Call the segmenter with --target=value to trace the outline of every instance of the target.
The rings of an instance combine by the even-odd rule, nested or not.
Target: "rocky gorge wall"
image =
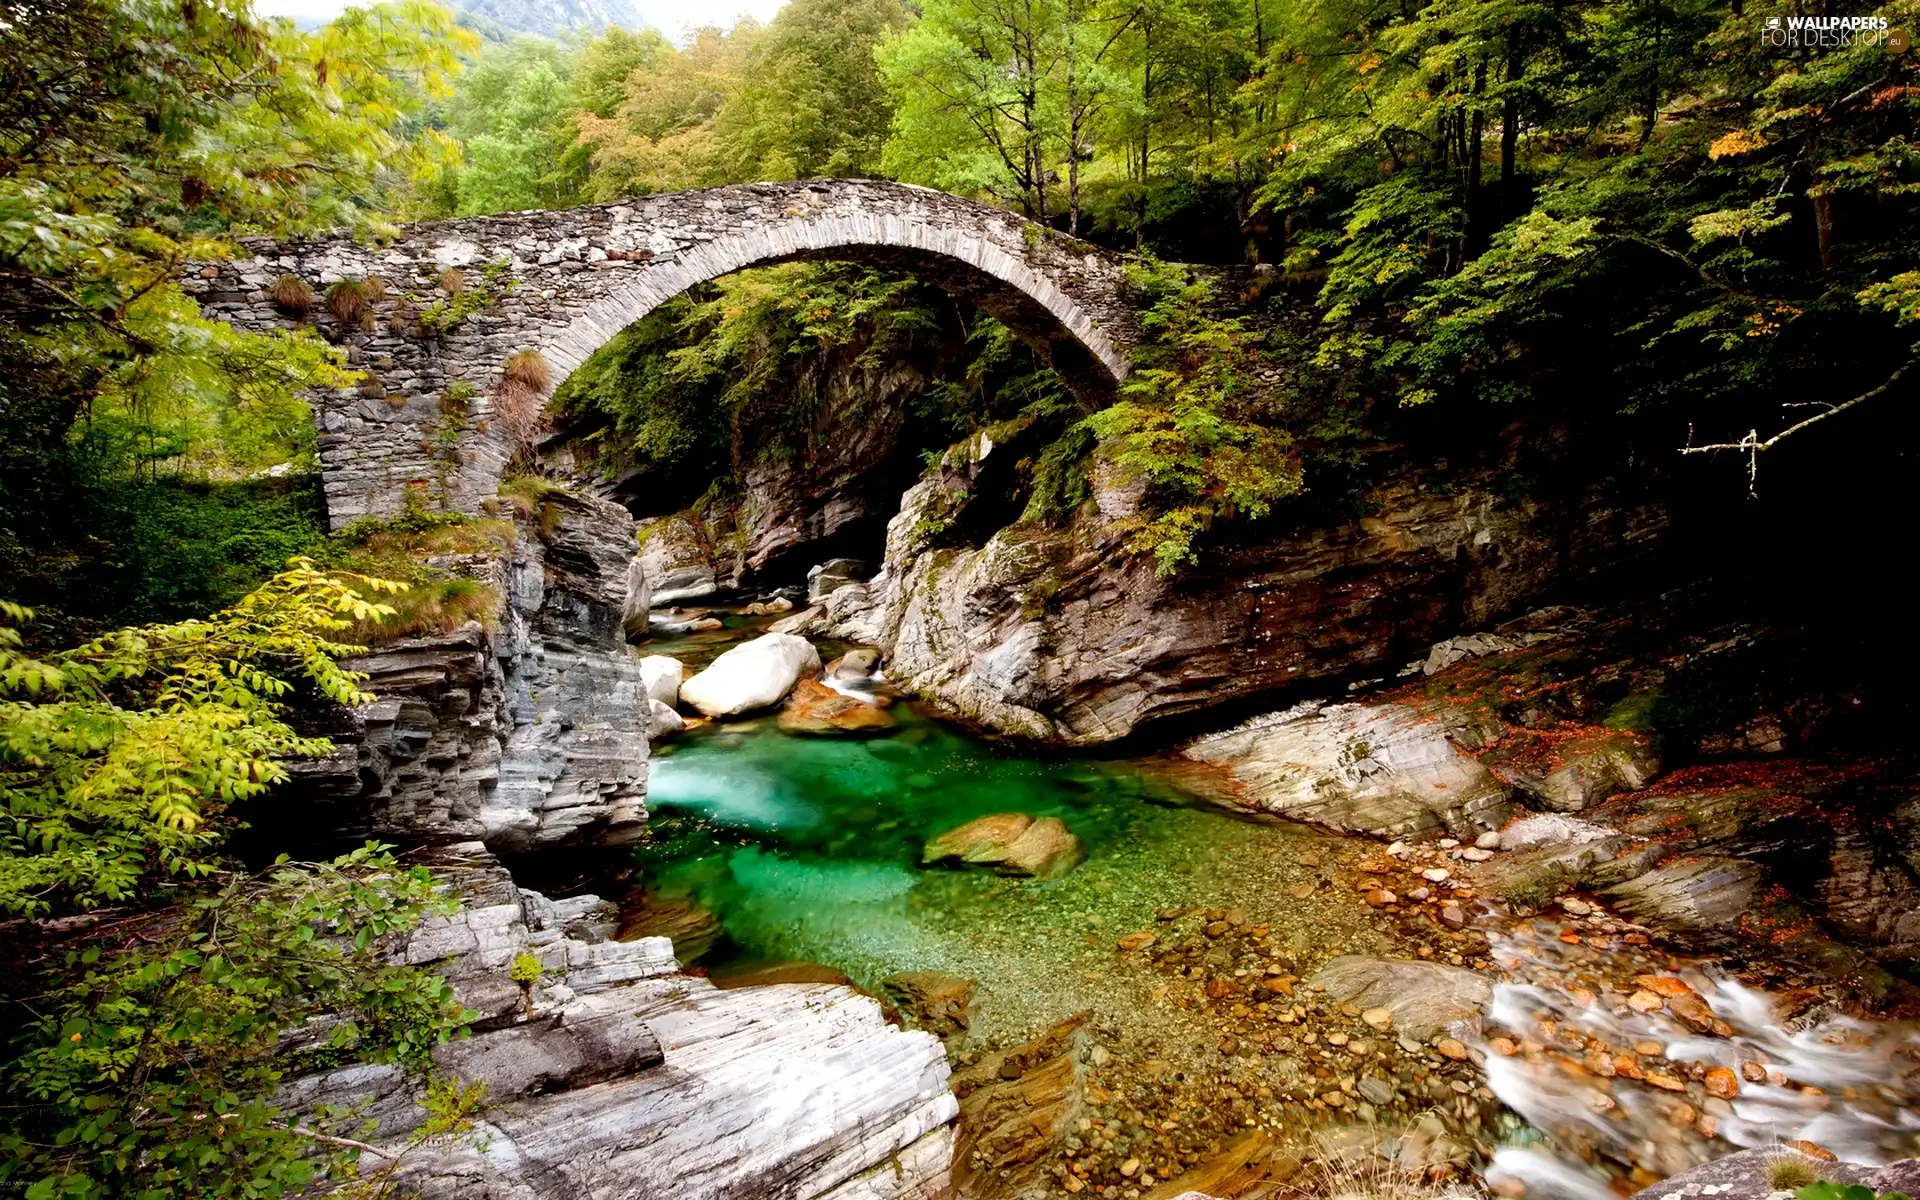
[[[650,717],[637,657],[627,649],[625,627],[648,607],[648,581],[637,567],[633,521],[622,507],[560,492],[543,497],[537,519],[521,521],[512,551],[438,564],[490,583],[502,599],[496,621],[387,644],[347,665],[367,673],[372,705],[322,714],[316,724],[337,746],[326,759],[294,763],[273,822],[282,838],[384,839],[432,867],[462,904],[453,916],[430,919],[395,950],[399,959],[444,975],[476,1017],[473,1036],[436,1052],[441,1068],[489,1086],[481,1125],[455,1144],[407,1152],[398,1182],[433,1200],[569,1200],[584,1195],[631,1200],[792,1196],[799,1200],[928,1200],[945,1192],[956,1107],[940,1042],[887,1024],[877,1002],[834,984],[783,984],[727,991],[680,972],[666,938],[613,941],[617,908],[591,894],[556,901],[517,885],[502,862],[626,847],[642,836]],[[355,1064],[289,1081],[290,1102],[365,1104],[376,1142],[398,1152],[425,1115],[398,1069]],[[544,970],[524,991],[511,974],[519,955],[537,957]]]
[[[908,492],[888,531],[884,571],[869,583],[840,590],[786,626],[875,645],[885,651],[891,675],[909,689],[998,733],[1073,745],[1109,744],[1158,723],[1290,690],[1302,695],[1400,664],[1434,641],[1517,611],[1553,587],[1605,572],[1657,545],[1667,514],[1655,502],[1624,501],[1596,485],[1568,504],[1507,497],[1499,468],[1436,479],[1413,469],[1396,471],[1357,500],[1369,515],[1251,537],[1216,551],[1201,568],[1167,580],[1125,546],[1141,501],[1141,485],[1110,470],[1097,470],[1091,499],[1062,524],[1015,520],[971,544],[948,534],[967,525],[982,475],[998,449],[983,435],[948,456]]]

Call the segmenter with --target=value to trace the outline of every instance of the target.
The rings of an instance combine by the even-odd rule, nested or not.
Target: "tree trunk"
[[[1822,193],[1811,196],[1816,230],[1818,251],[1821,271],[1825,273],[1832,270],[1833,226],[1830,194]]]
[[[1474,98],[1467,149],[1467,175],[1466,198],[1467,220],[1467,257],[1473,257],[1483,243],[1487,230],[1480,196],[1483,170],[1484,113],[1481,102],[1484,95],[1487,72],[1487,63],[1484,56],[1476,66],[1473,88]]]
[[[1517,144],[1520,124],[1520,99],[1517,88],[1521,75],[1524,57],[1521,40],[1517,32],[1508,39],[1505,76],[1506,88],[1503,95],[1501,147],[1501,200],[1502,218],[1510,220],[1518,215],[1518,183],[1516,173]]]

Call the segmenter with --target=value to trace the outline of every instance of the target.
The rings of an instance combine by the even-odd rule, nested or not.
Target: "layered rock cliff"
[[[863,587],[843,589],[797,626],[880,646],[892,675],[907,688],[993,730],[1039,740],[1085,745],[1116,741],[1154,723],[1270,694],[1327,687],[1403,661],[1432,641],[1522,608],[1552,587],[1602,570],[1654,542],[1666,519],[1659,507],[1621,505],[1596,492],[1569,506],[1506,497],[1498,470],[1434,481],[1409,468],[1356,497],[1361,517],[1250,536],[1211,555],[1202,568],[1170,580],[1125,548],[1141,498],[1138,485],[1114,472],[1096,471],[1093,497],[1061,525],[1021,519],[975,534],[984,480],[998,449],[981,434],[910,488],[889,528],[883,573]]]
[[[635,566],[633,520],[616,504],[558,493],[544,497],[508,555],[447,564],[489,581],[504,599],[493,628],[474,621],[446,635],[397,641],[349,664],[368,673],[374,704],[320,719],[337,748],[327,759],[295,764],[296,779],[282,792],[277,834],[349,839],[373,835],[402,845],[433,866],[462,906],[454,916],[429,920],[395,954],[445,976],[476,1017],[474,1037],[440,1048],[440,1067],[488,1086],[489,1105],[472,1135],[405,1153],[399,1181],[424,1197],[466,1200],[687,1197],[720,1200],[771,1195],[839,1200],[929,1200],[945,1191],[956,1107],[940,1042],[887,1025],[877,1002],[840,985],[792,984],[724,991],[678,971],[672,945],[661,937],[615,943],[615,907],[589,894],[556,901],[517,886],[500,859],[624,847],[643,835],[649,711],[637,657],[625,644],[625,629],[647,605],[647,579]],[[364,1104],[379,1143],[398,1153],[425,1116],[397,1069],[355,1064],[290,1082],[290,1102]],[[524,992],[511,973],[518,955],[535,955],[545,969]]]

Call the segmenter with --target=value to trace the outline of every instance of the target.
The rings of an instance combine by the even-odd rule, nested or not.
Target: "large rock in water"
[[[855,735],[881,733],[897,728],[897,721],[888,713],[876,705],[843,693],[811,679],[802,679],[796,685],[778,720],[778,727],[785,732],[815,735]]]
[[[1396,838],[1441,829],[1470,840],[1478,831],[1498,827],[1511,812],[1506,786],[1486,767],[1458,749],[1438,724],[1399,704],[1308,704],[1252,720],[1235,729],[1198,739],[1182,751],[1190,759],[1226,767],[1234,783],[1236,798],[1251,809],[1348,830]]]
[[[1085,859],[1085,852],[1079,841],[1057,817],[1035,819],[1025,814],[1005,813],[982,817],[928,840],[923,851],[923,864],[951,861],[992,867],[1003,873],[1054,879],[1064,875]]]
[[[638,668],[649,698],[671,707],[678,703],[680,689],[684,676],[684,667],[677,659],[663,655],[649,655],[639,659]]]
[[[802,677],[816,674],[822,666],[816,649],[808,640],[794,635],[770,633],[727,650],[702,672],[683,682],[680,689],[680,699],[710,718],[732,716],[778,704]]]

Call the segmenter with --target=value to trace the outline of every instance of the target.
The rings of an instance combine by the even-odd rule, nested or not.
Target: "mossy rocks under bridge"
[[[375,246],[344,237],[293,242],[243,240],[247,257],[194,270],[184,282],[208,314],[254,330],[312,325],[346,349],[363,383],[320,398],[317,416],[329,520],[336,528],[361,516],[401,512],[410,494],[468,512],[495,493],[513,443],[501,410],[503,394],[528,382],[547,394],[614,334],[693,285],[746,268],[800,260],[841,260],[905,270],[974,302],[1042,353],[1075,392],[1091,399],[1109,395],[1127,370],[1126,351],[1139,335],[1138,316],[1126,294],[1122,257],[1031,224],[1002,209],[913,186],[869,181],[815,181],[742,185],[643,197],[623,203],[440,221],[404,227],[397,239]],[[510,357],[536,351],[547,367],[502,384]]]

